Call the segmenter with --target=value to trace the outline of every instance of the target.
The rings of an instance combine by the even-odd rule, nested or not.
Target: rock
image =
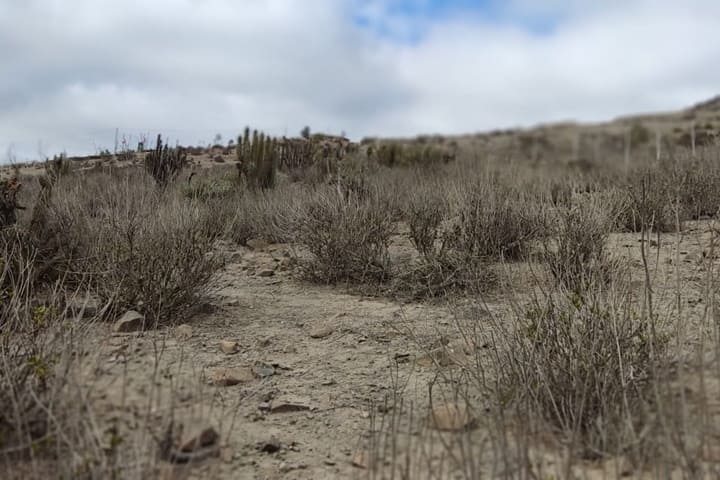
[[[321,326],[317,327],[310,331],[309,336],[314,339],[321,339],[325,338],[329,336],[334,332],[334,328],[331,326]]]
[[[187,340],[191,338],[193,334],[193,330],[191,326],[187,324],[181,324],[175,328],[175,335],[177,339],[183,340]]]
[[[253,381],[255,377],[252,370],[250,368],[242,367],[236,368],[222,368],[214,370],[209,377],[209,383],[218,386],[231,386],[243,383],[247,383]]]
[[[271,437],[268,441],[259,442],[256,446],[257,450],[261,452],[270,454],[275,453],[281,450],[282,446],[280,442],[275,437]]]
[[[239,345],[237,341],[221,340],[219,346],[221,351],[228,355],[236,354],[239,350]]]
[[[431,411],[429,420],[432,428],[443,431],[460,431],[470,429],[475,425],[475,421],[466,406],[450,403],[443,405],[437,406]]]
[[[282,258],[279,262],[277,266],[277,268],[281,271],[287,271],[291,269],[293,264],[292,260],[289,258]]]
[[[220,449],[220,456],[221,460],[225,463],[231,463],[234,459],[234,453],[233,449],[228,446],[225,446]]]
[[[369,468],[369,454],[366,450],[361,450],[355,452],[352,457],[351,461],[351,465],[358,468],[365,469]]]
[[[303,399],[291,396],[285,396],[274,400],[271,402],[269,411],[274,414],[281,413],[285,413],[305,411],[309,411],[311,408],[308,402]]]
[[[118,333],[126,333],[140,331],[144,329],[145,323],[145,317],[141,314],[133,310],[129,310],[119,319],[113,324],[113,332]]]
[[[272,365],[268,365],[263,363],[256,363],[253,368],[253,372],[256,377],[261,378],[266,378],[275,375],[275,369]]]
[[[269,243],[265,240],[260,238],[255,238],[247,240],[246,245],[252,250],[257,251],[262,250],[268,247]]]
[[[256,272],[256,276],[261,277],[270,277],[274,275],[275,275],[275,270],[271,268],[265,268],[261,269]]]
[[[210,446],[216,445],[220,437],[216,430],[211,427],[207,427],[191,433],[185,438],[181,442],[179,449],[180,452],[188,453],[196,451],[202,448],[206,448]]]

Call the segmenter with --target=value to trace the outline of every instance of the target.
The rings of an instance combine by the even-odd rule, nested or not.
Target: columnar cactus
[[[153,176],[159,187],[164,187],[179,174],[182,169],[187,163],[187,153],[181,147],[171,148],[166,144],[163,146],[161,135],[158,133],[157,140],[155,149],[147,154],[145,158],[145,169]]]
[[[236,148],[237,162],[237,166],[240,178],[246,181],[249,187],[254,188],[268,189],[274,187],[278,153],[278,144],[276,140],[262,133],[258,133],[257,130],[253,131],[251,138],[249,128],[246,128],[242,137],[238,137]]]

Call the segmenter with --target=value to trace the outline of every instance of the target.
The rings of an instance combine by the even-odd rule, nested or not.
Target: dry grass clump
[[[556,292],[534,300],[524,313],[514,318],[497,358],[498,396],[504,409],[510,408],[528,425],[536,425],[553,430],[568,440],[574,457],[587,458],[620,455],[638,447],[641,433],[648,425],[647,409],[656,373],[667,365],[666,341],[655,335],[651,321],[641,316],[624,293],[602,289],[588,290],[584,295]]]
[[[390,238],[396,229],[394,208],[376,191],[367,196],[347,195],[330,191],[317,194],[305,207],[302,222],[298,225],[297,240],[309,250],[313,258],[305,264],[305,273],[317,281],[331,283],[343,281],[356,282],[375,282],[387,280],[390,275],[390,263],[388,253]]]
[[[580,293],[594,285],[607,284],[619,268],[618,263],[609,257],[607,249],[607,239],[616,221],[612,200],[605,195],[579,195],[567,206],[559,208],[555,211],[554,220],[548,228],[549,237],[544,243],[542,259],[548,266],[551,273],[561,287],[570,291]]]
[[[68,372],[81,356],[78,342],[88,324],[75,320],[69,321],[65,303],[66,295],[73,295],[58,284],[43,287],[35,282],[37,275],[33,272],[36,252],[30,247],[24,233],[13,229],[0,231],[0,403],[3,407],[0,411],[0,464],[34,459],[42,455],[59,455],[65,451],[77,451],[79,443],[78,432],[67,424],[71,400],[65,394],[68,387]]]
[[[58,181],[44,215],[45,248],[43,254],[52,257],[56,276],[63,276],[76,283],[90,282],[103,302],[110,302],[114,314],[126,309],[137,309],[156,322],[172,321],[195,302],[197,297],[207,292],[209,280],[222,264],[211,253],[214,242],[223,232],[225,222],[210,204],[186,201],[167,191],[156,189],[146,176],[129,173],[113,178],[104,174],[93,174]]]
[[[415,191],[410,192],[410,198],[406,199],[403,215],[407,220],[410,240],[419,255],[418,260],[410,265],[404,265],[398,268],[399,272],[393,286],[394,293],[400,295],[409,295],[414,298],[440,297],[452,292],[485,291],[497,284],[498,280],[497,272],[486,258],[474,255],[471,251],[465,251],[453,248],[455,230],[449,218],[450,214],[447,186],[442,184],[425,184],[418,186]]]
[[[472,258],[515,260],[523,258],[527,253],[533,242],[543,236],[544,216],[543,206],[527,200],[521,192],[491,179],[483,179],[471,185],[458,199],[457,218],[453,220],[453,229],[451,233],[451,244],[453,248]]]
[[[626,182],[627,206],[619,219],[619,226],[627,231],[638,232],[644,230],[660,232],[670,232],[676,230],[676,219],[680,215],[678,197],[680,180],[668,166],[660,168],[643,168],[632,173]]]

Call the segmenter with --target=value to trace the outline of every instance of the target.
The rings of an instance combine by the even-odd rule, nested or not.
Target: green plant
[[[145,158],[145,169],[154,179],[159,187],[164,188],[174,179],[187,164],[187,154],[184,149],[179,147],[171,148],[166,143],[164,146],[160,134],[158,134],[155,149],[147,154]]]

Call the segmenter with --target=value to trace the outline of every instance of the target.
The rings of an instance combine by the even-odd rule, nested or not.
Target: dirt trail
[[[178,324],[189,323],[189,328],[170,328],[139,334],[111,335],[106,329],[88,366],[95,379],[92,398],[101,419],[117,418],[119,436],[145,436],[145,443],[133,441],[137,445],[155,446],[147,431],[160,438],[171,416],[188,431],[197,426],[215,428],[220,434],[220,455],[176,467],[159,461],[162,478],[291,478],[295,479],[366,478],[367,471],[352,464],[356,454],[366,447],[371,418],[393,391],[393,379],[403,378],[405,397],[416,403],[420,418],[427,415],[427,385],[433,375],[434,366],[422,361],[428,349],[435,348],[443,335],[448,343],[458,340],[451,309],[441,305],[397,303],[387,299],[365,298],[345,292],[342,288],[310,285],[293,278],[283,266],[288,254],[284,246],[269,246],[254,251],[242,248],[226,253],[229,261],[208,304],[191,320],[178,319]],[[683,240],[679,266],[674,259],[672,235],[665,236],[661,245],[648,244],[654,271],[658,266],[656,294],[660,302],[671,304],[674,272],[679,269],[687,317],[697,318],[703,306],[691,303],[699,296],[704,271],[699,264],[713,231],[705,227],[689,231]],[[613,235],[612,249],[627,259],[637,283],[643,277],[638,234]],[[224,369],[244,373],[235,386],[209,385],[214,373]],[[220,340],[238,341],[238,353],[228,355],[219,349]],[[695,343],[702,327],[688,325],[687,344]],[[511,299],[500,298],[490,309],[502,310]],[[131,468],[133,452],[124,450],[119,448]]]

